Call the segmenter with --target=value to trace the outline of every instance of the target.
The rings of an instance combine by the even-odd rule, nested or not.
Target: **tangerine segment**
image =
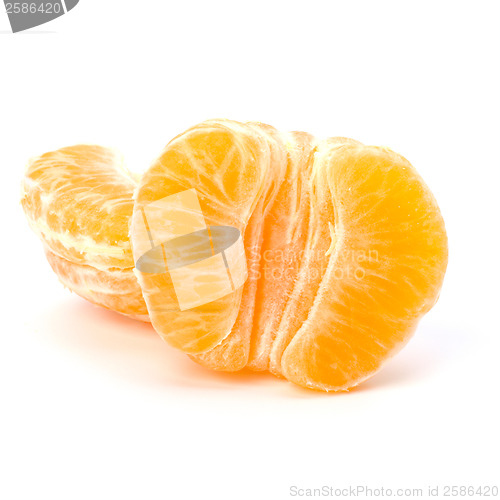
[[[216,300],[181,311],[171,273],[166,271],[161,273],[136,272],[154,327],[167,342],[191,354],[207,352],[222,342],[236,327],[238,311],[243,311],[244,324],[238,329],[249,339],[250,326],[246,323],[252,316],[256,279],[252,270],[252,256],[258,256],[262,235],[263,215],[268,209],[285,171],[272,172],[276,165],[271,158],[282,150],[269,139],[264,129],[227,120],[221,121],[213,120],[192,128],[171,141],[158,159],[144,175],[138,186],[132,222],[131,235],[136,262],[143,257],[145,248],[151,247],[159,232],[165,241],[175,237],[178,224],[167,217],[171,210],[167,204],[162,210],[161,200],[194,189],[207,227],[216,226],[228,226],[238,229],[244,238],[248,261],[248,278],[244,286]],[[144,214],[151,211],[152,203],[162,227],[154,227],[148,222],[147,237],[144,229]],[[231,364],[235,361],[236,355],[227,360]]]
[[[294,334],[289,344],[275,347],[273,369],[294,383],[311,388],[325,390],[348,389],[372,375],[407,342],[413,333],[419,320],[436,303],[444,276],[447,262],[447,241],[444,223],[435,199],[419,175],[406,159],[387,149],[353,144],[340,146],[325,143],[318,153],[313,169],[313,189],[330,199],[326,222],[333,224],[332,246],[323,276],[306,319]],[[283,323],[282,330],[288,337],[287,325]]]
[[[47,153],[31,161],[27,168],[23,182],[21,203],[31,227],[43,242],[49,262],[63,284],[83,297],[105,307],[142,320],[148,319],[146,306],[142,298],[142,293],[133,273],[134,266],[128,232],[133,206],[132,194],[137,183],[124,168],[120,157],[112,150],[98,146],[78,145]]]

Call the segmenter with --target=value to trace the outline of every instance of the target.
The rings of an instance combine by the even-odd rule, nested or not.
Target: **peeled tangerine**
[[[197,362],[216,370],[236,371],[246,367],[269,371],[304,387],[328,391],[349,389],[371,376],[411,338],[419,320],[437,301],[447,264],[447,241],[444,223],[432,193],[409,162],[387,148],[368,146],[344,137],[319,140],[304,132],[281,133],[266,124],[213,120],[199,124],[172,140],[136,185],[111,151],[91,145],[67,148],[40,157],[29,166],[24,185],[23,206],[32,226],[43,240],[49,261],[63,283],[80,295],[102,306],[145,320],[146,306],[153,326],[168,343],[189,354]]]

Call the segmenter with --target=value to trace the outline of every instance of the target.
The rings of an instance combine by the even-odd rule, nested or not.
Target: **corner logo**
[[[13,33],[23,31],[49,22],[65,14],[76,6],[80,0],[50,0],[46,1],[40,0],[10,1],[4,0],[6,10]]]

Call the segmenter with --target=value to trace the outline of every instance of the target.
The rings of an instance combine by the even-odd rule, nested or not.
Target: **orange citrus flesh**
[[[266,124],[213,120],[198,125],[173,139],[136,185],[108,149],[84,146],[64,149],[41,157],[30,165],[24,184],[23,206],[32,226],[44,241],[47,257],[63,283],[87,299],[130,316],[147,319],[143,296],[154,328],[168,343],[190,355],[197,362],[215,370],[236,371],[246,367],[255,370],[268,370],[299,385],[325,391],[350,389],[375,373],[410,339],[420,319],[436,303],[447,266],[447,239],[443,220],[432,193],[409,162],[387,148],[367,146],[348,138],[317,139],[303,132],[281,133]],[[140,229],[147,205],[194,188],[207,226],[233,226],[242,233],[249,275],[243,286],[217,300],[181,311],[170,272],[158,274],[134,270],[140,289],[132,271],[134,265],[128,236],[129,232],[136,262],[149,243]],[[160,211],[158,221],[169,229],[172,214]]]
[[[282,134],[266,124],[243,124],[227,120],[213,120],[194,127],[172,140],[139,182],[133,218],[138,220],[140,207],[175,193],[195,188],[208,224],[233,225],[243,233],[249,274],[243,288],[207,304],[186,311],[180,310],[168,275],[137,273],[154,327],[167,342],[189,354],[198,362],[212,369],[234,371],[247,367],[257,370],[268,370],[301,386],[327,391],[349,389],[372,375],[409,340],[419,320],[437,300],[447,264],[447,239],[443,221],[433,195],[407,160],[386,148],[367,146],[351,139],[335,138],[319,141],[305,133]],[[140,244],[132,223],[131,234],[133,248]]]
[[[287,155],[287,168],[285,177],[271,209],[268,214],[263,234],[263,244],[260,254],[260,274],[255,302],[256,302],[250,347],[248,367],[257,370],[265,370],[269,368],[269,357],[271,348],[276,338],[281,319],[298,274],[300,258],[304,253],[310,220],[309,203],[310,203],[308,186],[312,162],[312,153],[315,139],[307,133],[296,132],[281,135]]]
[[[62,283],[79,295],[94,303],[144,321],[149,320],[142,293],[133,273],[134,264],[128,233],[133,207],[132,195],[137,183],[123,167],[120,157],[112,150],[98,146],[79,145],[50,152],[32,160],[28,166],[22,185],[22,206],[31,226],[43,242],[48,261]]]
[[[231,226],[239,229],[244,236],[245,247],[249,255],[258,255],[262,238],[263,213],[269,208],[269,193],[276,189],[276,177],[285,175],[269,171],[273,167],[281,167],[282,162],[271,162],[271,158],[279,149],[265,133],[255,133],[251,127],[231,122],[231,127],[224,123],[212,122],[197,126],[170,142],[159,158],[143,176],[136,194],[136,204],[131,229],[131,237],[134,247],[142,246],[135,236],[138,232],[137,226],[142,225],[143,213],[137,208],[145,206],[149,203],[188,189],[195,188],[206,223],[211,226]],[[254,299],[256,279],[251,271],[253,263],[249,263],[249,277],[244,287],[231,294],[214,301],[186,311],[179,311],[176,296],[169,273],[157,274],[136,273],[138,277],[153,325],[163,338],[172,345],[192,354],[206,352],[218,345],[232,331],[242,335],[249,335]],[[240,310],[248,313],[237,317]]]
[[[302,386],[326,390],[348,389],[375,373],[389,357],[396,353],[411,337],[419,320],[436,302],[443,279],[447,261],[447,240],[443,221],[434,198],[418,174],[406,160],[390,150],[356,144],[339,145],[326,142],[318,151],[313,170],[313,191],[325,194],[325,212],[332,227],[332,247],[324,261],[322,277],[318,287],[311,287],[304,296],[314,297],[299,328],[291,332],[282,324],[286,341],[273,346],[271,370]],[[303,268],[302,273],[307,274],[310,270]]]

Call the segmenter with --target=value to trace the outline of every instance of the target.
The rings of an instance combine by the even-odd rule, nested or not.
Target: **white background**
[[[287,499],[292,485],[302,488],[359,485],[385,488],[499,484],[499,419],[498,232],[500,43],[498,2],[239,1],[82,0],[74,10],[55,21],[25,33],[11,35],[6,14],[0,11],[0,164],[2,179],[0,402],[0,497],[4,499]],[[172,137],[197,122],[213,117],[265,121],[281,129],[303,129],[321,136],[348,135],[369,144],[387,145],[406,156],[420,172],[439,201],[449,234],[450,262],[440,301],[422,322],[413,341],[379,374],[351,393],[325,394],[306,391],[268,375],[211,373],[162,343],[151,327],[94,307],[62,287],[44,259],[41,244],[28,228],[19,204],[19,185],[28,157],[79,142],[114,146],[122,151],[132,169],[142,172]]]

